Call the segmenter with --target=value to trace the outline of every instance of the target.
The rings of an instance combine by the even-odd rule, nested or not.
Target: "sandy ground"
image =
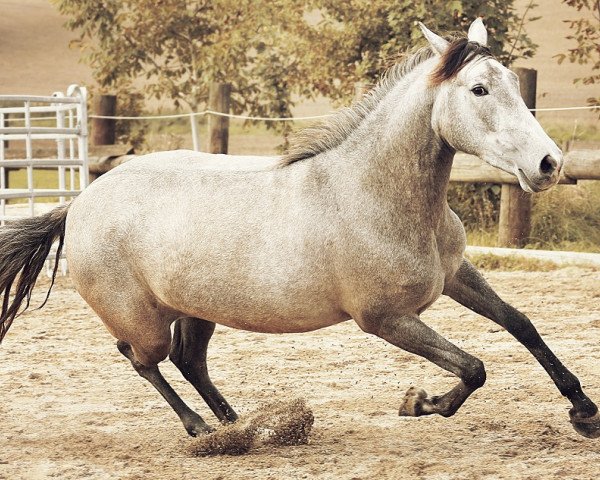
[[[265,335],[218,328],[208,350],[213,380],[243,417],[265,402],[303,397],[314,412],[315,424],[308,445],[288,447],[264,446],[244,456],[193,457],[188,451],[192,442],[172,411],[147,382],[140,379],[115,348],[113,339],[72,287],[68,278],[60,278],[46,307],[19,317],[0,348],[0,479],[164,479],[321,478],[354,479],[372,478],[483,479],[597,478],[600,455],[600,441],[580,437],[568,424],[568,402],[558,394],[548,377],[521,346],[493,324],[442,297],[423,317],[431,326],[485,362],[488,374],[487,386],[475,393],[454,418],[398,418],[397,409],[405,390],[414,384],[434,393],[444,393],[456,380],[431,364],[363,333],[351,322],[313,333],[294,335]],[[490,272],[485,275],[504,297],[529,315],[558,356],[578,375],[590,396],[600,402],[600,272],[572,267],[546,273]],[[162,369],[177,391],[213,425],[217,422],[202,401],[168,361]],[[44,288],[38,288],[36,302],[41,300]],[[44,277],[39,287],[49,284]]]

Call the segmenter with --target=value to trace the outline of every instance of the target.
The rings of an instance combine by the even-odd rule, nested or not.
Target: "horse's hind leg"
[[[415,314],[369,321],[360,321],[359,324],[363,330],[376,335],[396,346],[425,358],[446,370],[458,376],[461,380],[458,385],[447,393],[441,396],[428,397],[422,389],[413,388],[409,389],[398,413],[402,416],[417,416],[433,414],[439,414],[446,417],[453,415],[473,391],[482,386],[485,382],[486,376],[484,367],[481,361],[458,348],[422,322]]]
[[[208,375],[207,362],[207,347],[215,328],[215,324],[204,320],[193,318],[181,318],[175,323],[173,340],[169,356],[171,360],[177,367],[188,381],[193,385],[213,412],[221,422],[233,422],[237,420],[237,415],[214,385]]]
[[[559,360],[544,342],[530,320],[523,314],[500,299],[481,275],[470,262],[464,259],[462,264],[452,281],[445,288],[444,293],[468,308],[492,320],[503,327],[531,352],[553,380],[562,395],[568,398],[574,406],[570,412],[571,421],[574,427],[580,434],[592,438],[600,438],[600,417],[597,406],[584,394],[579,381]]]
[[[165,332],[161,335],[151,329],[147,330],[143,336],[138,336],[133,348],[130,344],[122,340],[117,341],[117,348],[131,363],[136,372],[143,378],[149,381],[163,397],[179,417],[188,433],[194,437],[202,433],[208,433],[213,431],[198,414],[188,407],[162,375],[157,364],[167,356],[171,339],[170,331],[167,327]]]
[[[209,433],[214,430],[205,423],[201,417],[187,406],[162,375],[156,363],[152,360],[146,359],[146,365],[137,360],[131,346],[126,341],[118,341],[117,347],[122,354],[131,361],[132,365],[139,375],[149,381],[165,399],[173,409],[179,417],[188,433],[192,436],[196,436],[202,433]],[[162,356],[159,351],[157,358],[161,359],[166,357],[166,350]]]
[[[137,277],[129,269],[129,258],[118,257],[122,252],[117,246],[113,252],[108,244],[101,245],[104,250],[98,251],[96,255],[89,255],[89,249],[94,247],[97,240],[89,240],[88,244],[75,242],[69,260],[72,277],[80,294],[99,316],[109,331],[118,341],[117,346],[119,350],[130,362],[139,375],[149,381],[165,399],[179,417],[187,432],[192,436],[213,431],[202,418],[187,406],[162,375],[157,364],[167,358],[172,342],[170,326],[180,315],[180,313],[161,306],[157,299]]]

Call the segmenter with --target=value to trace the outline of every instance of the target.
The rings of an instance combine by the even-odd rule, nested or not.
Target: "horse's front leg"
[[[574,406],[570,411],[571,422],[578,433],[590,438],[600,438],[600,417],[597,406],[584,394],[579,381],[559,360],[544,342],[530,320],[523,314],[500,299],[481,275],[470,262],[464,260],[455,276],[445,287],[444,293],[468,308],[492,320],[504,328],[529,350],[550,376],[563,396],[567,397]]]
[[[400,416],[417,416],[433,414],[439,414],[446,417],[453,415],[473,391],[482,386],[485,382],[486,376],[484,366],[481,361],[458,348],[422,322],[416,315],[405,315],[386,318],[360,319],[356,321],[366,332],[374,334],[394,345],[414,354],[420,355],[444,369],[458,376],[461,380],[458,385],[447,393],[441,396],[428,397],[424,390],[412,387],[407,392],[399,411]]]

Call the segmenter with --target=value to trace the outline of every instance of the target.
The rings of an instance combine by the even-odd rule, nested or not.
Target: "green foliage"
[[[91,0],[52,0],[62,14],[68,17],[67,27],[80,33],[79,39],[74,42],[85,54],[84,60],[92,67],[95,79],[102,89],[114,89],[123,83],[143,78],[145,95],[159,99],[171,99],[175,107],[183,106],[190,110],[197,110],[206,104],[210,82],[230,82],[233,90],[232,105],[234,112],[247,112],[253,115],[266,116],[290,115],[292,89],[297,83],[300,67],[297,56],[291,55],[298,46],[294,30],[304,23],[302,2],[235,0],[188,1],[184,0],[106,0],[102,2]]]
[[[451,183],[448,192],[448,202],[453,211],[458,215],[467,231],[487,231],[493,228],[497,225],[499,216],[501,185],[491,184]]]
[[[528,243],[528,248],[541,249],[578,251],[600,253],[600,183],[596,181],[580,181],[578,185],[561,185],[533,196],[533,202],[530,237]],[[483,193],[482,188],[472,185],[451,184],[449,192],[449,202],[451,207],[461,218],[465,226],[469,245],[496,246],[498,227],[499,197],[488,198],[489,192]]]
[[[82,49],[101,89],[114,90],[139,78],[144,78],[144,94],[159,99],[171,99],[175,107],[182,105],[191,110],[198,110],[206,105],[210,81],[232,83],[232,108],[234,112],[269,117],[290,115],[294,100],[322,95],[338,101],[352,99],[355,81],[374,83],[390,61],[422,39],[416,21],[422,21],[438,32],[465,31],[472,20],[481,15],[489,28],[492,51],[504,62],[533,55],[535,48],[522,28],[523,19],[514,12],[514,0],[458,1],[425,0],[420,2],[375,0],[201,0],[51,0],[68,19],[67,26],[80,34],[74,44]],[[277,124],[280,128],[287,129],[289,124]]]
[[[597,0],[563,0],[563,3],[574,8],[579,12],[587,10],[591,15],[572,20],[565,20],[572,32],[567,38],[576,42],[576,45],[565,53],[555,55],[559,64],[568,59],[569,63],[587,64],[591,64],[591,71],[587,76],[575,78],[574,83],[581,83],[588,85],[600,83],[600,2]],[[588,103],[592,105],[600,106],[600,97],[592,97],[588,99]]]
[[[586,141],[600,141],[600,126],[595,123],[588,123],[584,122],[580,123],[576,120],[569,123],[565,121],[559,122],[543,122],[543,127],[546,132],[563,150],[567,150],[567,145],[569,141],[575,141],[579,140]]]
[[[595,252],[600,252],[600,182],[590,181],[571,186],[560,186],[534,196],[534,204],[532,212],[532,226],[530,238],[530,245],[539,248],[558,248],[568,250],[581,250]]]
[[[311,53],[315,56],[312,78],[313,83],[323,95],[343,103],[351,99],[355,82],[371,84],[376,82],[382,72],[398,59],[398,55],[417,45],[424,45],[417,22],[421,21],[435,32],[466,32],[471,22],[477,17],[483,17],[489,33],[490,48],[502,63],[508,64],[518,58],[532,57],[537,46],[531,42],[523,27],[526,21],[532,21],[536,18],[519,17],[515,11],[512,0],[456,1],[427,0],[419,2],[408,0],[391,2],[387,0],[352,0],[341,2],[334,0],[313,0],[309,3],[318,13],[320,20],[315,27],[319,37],[320,48]],[[334,77],[336,82],[322,81]]]

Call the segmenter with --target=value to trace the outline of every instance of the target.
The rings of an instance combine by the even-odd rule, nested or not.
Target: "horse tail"
[[[21,306],[25,300],[24,312],[29,306],[31,295],[37,279],[54,242],[58,239],[58,243],[50,287],[43,303],[39,308],[43,307],[48,299],[58,268],[64,242],[66,218],[69,205],[62,205],[43,215],[16,220],[0,228],[0,344],[16,316],[20,313]],[[15,290],[11,300],[11,288],[15,283]]]

